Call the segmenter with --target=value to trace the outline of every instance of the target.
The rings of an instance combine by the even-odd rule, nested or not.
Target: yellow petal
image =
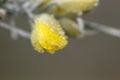
[[[34,20],[34,27],[36,27],[38,31],[37,34],[38,40],[40,45],[47,51],[51,53],[55,53],[54,52],[61,49],[65,47],[67,43],[67,40],[64,32],[61,27],[57,21],[53,16],[46,14],[41,14],[41,15],[36,17]]]
[[[41,53],[43,52],[43,49],[38,40],[37,33],[38,35],[38,29],[35,27],[33,27],[31,34],[30,40],[31,40],[32,45],[34,48],[36,50]]]

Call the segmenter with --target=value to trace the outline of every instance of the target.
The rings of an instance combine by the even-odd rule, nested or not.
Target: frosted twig
[[[81,18],[77,18],[77,20],[78,26],[83,34],[83,36],[86,36],[84,37],[88,36],[92,36],[98,33],[98,31],[92,30],[86,30],[85,27],[85,23],[83,19]]]
[[[85,21],[85,27],[92,29],[96,31],[102,32],[110,35],[115,36],[120,38],[120,29],[112,28],[112,27],[101,24],[95,22]]]
[[[29,39],[30,35],[30,33],[21,29],[17,28],[12,25],[9,25],[4,22],[0,21],[0,27],[4,28],[11,31],[12,32],[14,32],[22,37],[27,38]]]

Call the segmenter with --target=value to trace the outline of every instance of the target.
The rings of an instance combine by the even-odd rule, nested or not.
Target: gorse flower
[[[57,21],[52,15],[46,14],[42,14],[37,16],[36,16],[34,20],[33,27],[31,35],[31,40],[32,44],[36,51],[37,50],[38,52],[42,52],[43,50],[43,49],[50,53],[54,53],[54,52],[63,48],[67,45],[67,37],[66,37],[64,32],[60,25]]]

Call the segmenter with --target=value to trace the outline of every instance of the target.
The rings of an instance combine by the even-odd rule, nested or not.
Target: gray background
[[[67,47],[57,52],[53,55],[51,55],[47,53],[41,54],[34,51],[29,40],[21,37],[20,36],[18,40],[12,40],[8,31],[1,28],[0,29],[0,80],[120,80],[120,39],[118,38],[103,34],[99,34],[94,36],[88,37],[86,37],[82,39],[70,39]],[[108,25],[113,26],[117,27],[115,28],[120,28],[120,0],[101,0],[100,5],[90,13],[84,16],[84,19],[94,21]],[[19,21],[19,24],[25,29],[29,29],[29,26],[24,26],[23,21]],[[22,17],[17,19],[22,20]]]

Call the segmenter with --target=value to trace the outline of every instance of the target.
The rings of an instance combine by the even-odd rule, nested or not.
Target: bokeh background
[[[47,53],[41,54],[36,52],[31,45],[30,41],[27,39],[20,37],[16,40],[11,39],[9,31],[8,31],[4,29],[0,28],[0,80],[120,80],[120,38],[113,37],[102,33],[97,35],[87,37],[80,39],[70,39],[67,47],[57,52],[53,55],[51,55]],[[113,26],[117,28],[120,28],[120,0],[100,0],[100,5],[95,9],[91,12],[83,17],[84,19],[93,21],[108,25]],[[19,23],[18,24],[24,29],[30,30],[30,26],[27,26],[21,17],[17,18],[17,19]]]

